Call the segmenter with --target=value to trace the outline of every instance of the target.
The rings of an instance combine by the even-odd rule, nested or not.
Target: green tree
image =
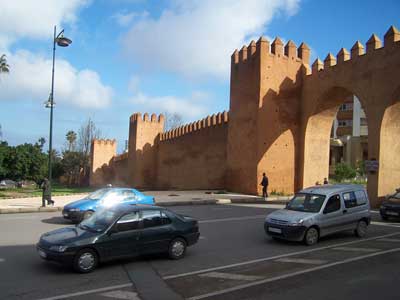
[[[68,144],[68,151],[75,151],[77,136],[77,135],[74,131],[70,130],[71,131],[68,131],[66,135],[66,139]]]
[[[63,171],[64,176],[66,176],[67,180],[69,186],[74,185],[80,184],[79,180],[81,172],[82,160],[82,153],[78,152],[68,151],[63,152],[63,157],[61,161],[61,164]]]
[[[9,73],[10,69],[10,67],[7,63],[6,55],[4,54],[0,56],[0,74],[3,73]]]
[[[7,143],[8,142],[2,141],[0,141],[0,180],[3,179],[5,179],[8,173],[8,167],[5,162],[6,159],[9,155],[10,148]]]

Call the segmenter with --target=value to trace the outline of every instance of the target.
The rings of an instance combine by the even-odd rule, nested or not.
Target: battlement
[[[161,133],[160,138],[161,141],[169,140],[177,138],[184,135],[199,131],[203,129],[220,125],[227,123],[229,120],[229,116],[228,112],[224,111],[224,112],[212,115],[202,119],[179,127],[165,132]]]
[[[113,157],[113,161],[116,162],[123,160],[128,159],[128,152],[126,152],[124,153]]]
[[[258,56],[268,54],[271,56],[281,57],[284,59],[288,59],[303,63],[308,65],[310,56],[310,49],[303,41],[298,48],[293,41],[289,40],[285,46],[280,38],[276,37],[274,41],[271,43],[264,37],[260,37],[256,43],[253,39],[248,46],[244,45],[240,50],[236,49],[233,53],[231,57],[231,62],[232,66],[239,66],[245,64],[254,59]]]
[[[381,41],[377,35],[374,33],[366,43],[366,48],[360,41],[356,41],[352,48],[351,48],[350,52],[345,48],[341,48],[335,57],[332,53],[328,53],[326,57],[323,62],[318,58],[313,62],[311,69],[307,71],[307,76],[314,76],[319,73],[328,71],[332,70],[337,66],[345,64],[363,57],[367,58],[375,54],[377,50],[391,49],[391,48],[400,46],[400,31],[393,26],[391,26],[384,36],[384,42],[383,47]]]
[[[110,145],[112,146],[116,145],[116,141],[114,138],[113,140],[109,139],[95,139],[91,142],[95,145]]]
[[[142,122],[159,123],[163,123],[165,118],[163,114],[160,114],[157,118],[157,115],[153,113],[150,117],[148,113],[144,113],[143,117],[141,113],[135,113],[131,115],[130,120],[131,124],[133,122]]]

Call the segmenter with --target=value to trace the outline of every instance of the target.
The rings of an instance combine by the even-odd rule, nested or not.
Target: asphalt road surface
[[[0,299],[101,299],[141,299],[145,300],[156,299],[272,299],[276,300],[301,299],[332,299],[349,300],[381,298],[386,299],[400,299],[398,288],[400,281],[400,223],[381,221],[378,214],[373,213],[373,223],[369,228],[368,236],[363,239],[356,238],[352,233],[344,233],[321,239],[317,245],[310,247],[297,243],[275,241],[266,236],[263,229],[263,222],[266,214],[276,208],[260,205],[203,205],[193,206],[171,207],[174,211],[192,216],[200,220],[201,237],[197,244],[189,248],[185,258],[177,261],[170,260],[163,255],[144,257],[104,264],[91,274],[76,274],[66,267],[43,261],[36,252],[35,245],[42,233],[71,224],[62,219],[58,213],[12,214],[0,215]]]

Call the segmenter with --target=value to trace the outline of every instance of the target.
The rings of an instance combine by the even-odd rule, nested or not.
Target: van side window
[[[350,208],[366,204],[367,200],[366,196],[364,191],[359,190],[359,191],[343,193],[343,197],[345,205],[346,208]]]
[[[328,200],[325,207],[324,212],[325,214],[333,212],[340,210],[341,206],[340,197],[339,195],[332,195]]]

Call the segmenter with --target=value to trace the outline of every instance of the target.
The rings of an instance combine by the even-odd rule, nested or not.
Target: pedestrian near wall
[[[42,200],[43,206],[46,200],[48,205],[53,205],[54,207],[54,202],[51,198],[50,187],[50,183],[48,179],[46,178],[45,177],[41,186],[42,190]]]
[[[323,182],[325,186],[325,184],[329,184],[327,177],[326,179],[325,177]]]
[[[263,177],[261,183],[259,184],[263,186],[262,192],[263,190],[263,197],[265,200],[268,196],[267,190],[268,186],[269,183],[268,178],[266,175],[266,173],[263,173]]]

